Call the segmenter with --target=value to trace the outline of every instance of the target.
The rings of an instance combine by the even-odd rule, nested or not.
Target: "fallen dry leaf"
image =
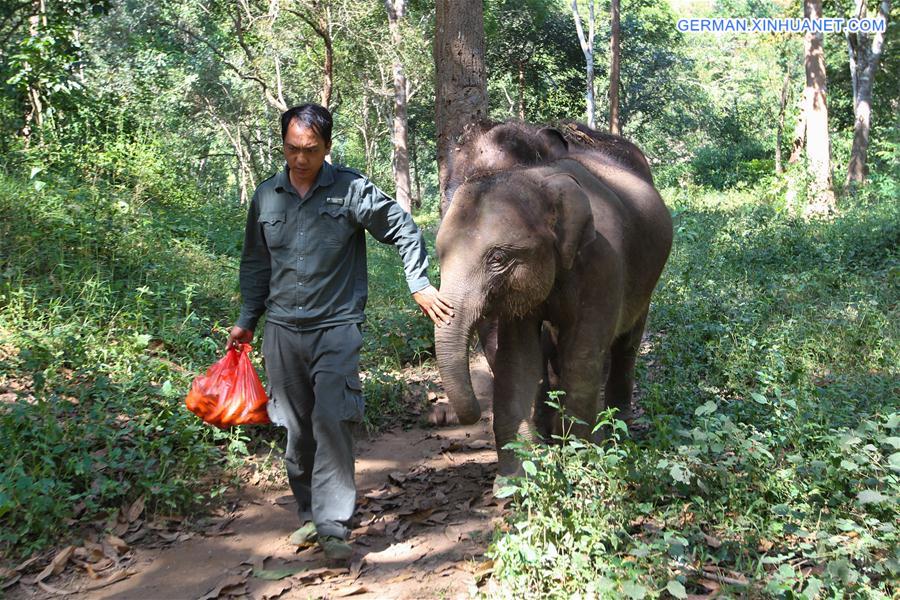
[[[251,565],[254,570],[260,570],[264,569],[265,561],[272,557],[269,555],[263,555],[259,556],[252,556],[248,558],[241,563],[243,565]]]
[[[314,569],[296,574],[291,579],[297,580],[302,582],[320,578],[325,579],[349,573],[347,568],[332,568],[324,567],[322,568]]]
[[[124,539],[129,545],[132,545],[146,536],[148,530],[141,528],[136,531],[127,535]]]
[[[129,523],[136,521],[141,515],[144,512],[146,500],[145,496],[142,496],[133,502],[126,512],[126,518]]]
[[[58,552],[51,562],[34,580],[38,583],[52,575],[56,575],[62,572],[75,551],[75,547],[70,545]]]
[[[131,524],[126,521],[120,521],[111,529],[112,533],[116,536],[120,536],[124,535],[128,530]]]
[[[406,475],[400,472],[393,472],[388,475],[388,479],[393,482],[399,484],[403,484],[406,480]]]
[[[363,585],[356,585],[341,591],[335,592],[335,597],[347,597],[359,594],[368,593],[369,591],[367,587]]]
[[[17,575],[10,579],[0,584],[0,590],[4,590],[14,585],[19,582],[22,577],[19,573]]]
[[[117,536],[113,535],[108,535],[104,541],[118,553],[123,554],[128,551],[130,547],[124,540]]]
[[[398,541],[402,541],[404,535],[410,527],[411,523],[407,521],[402,523],[397,529],[397,530],[394,534],[394,538]]]
[[[353,580],[357,579],[362,571],[365,564],[365,558],[361,558],[351,563],[349,570],[349,574]]]
[[[244,585],[251,571],[252,570],[248,569],[238,574],[233,574],[228,576],[217,584],[215,587],[206,594],[197,600],[213,600],[220,597],[219,596],[227,589]]]
[[[382,501],[397,497],[403,493],[403,490],[394,486],[385,485],[381,488],[365,494],[365,497],[371,500],[380,500]]]
[[[52,595],[69,595],[71,592],[57,588],[44,583],[43,581],[36,581],[36,584],[44,591]]]
[[[704,534],[704,538],[708,546],[712,548],[717,549],[722,546],[722,541],[715,537],[710,535]]]
[[[486,440],[476,439],[478,440],[473,440],[467,443],[467,447],[470,449],[485,449],[493,447],[490,442]]]
[[[0,578],[5,579],[10,578],[16,575],[17,571],[8,568],[0,567]]]
[[[435,508],[432,507],[417,511],[404,517],[404,518],[409,520],[415,523],[423,523],[435,512]]]
[[[494,564],[494,560],[488,560],[477,565],[473,573],[474,579],[475,577],[476,584],[480,584],[493,572]]]
[[[81,591],[88,591],[100,589],[108,586],[128,578],[135,574],[138,571],[131,569],[124,569],[111,575],[105,579],[90,585],[83,587]]]
[[[23,562],[14,568],[15,571],[20,572],[25,570],[40,559],[42,555],[35,555],[28,559]]]
[[[706,589],[710,591],[711,594],[716,594],[720,590],[721,586],[718,582],[707,579],[702,578],[698,580],[698,583]]]
[[[226,536],[235,535],[236,532],[234,530],[227,529],[223,530],[214,530],[204,533],[205,536],[210,537],[222,537]]]
[[[291,589],[294,585],[288,579],[276,582],[272,582],[262,594],[262,600],[271,600],[280,596],[285,592]]]
[[[443,511],[441,512],[437,512],[431,515],[428,519],[428,521],[437,524],[444,524],[450,513]]]
[[[82,560],[92,563],[98,562],[105,557],[101,545],[89,541],[85,541],[83,546],[75,550],[74,556]]]

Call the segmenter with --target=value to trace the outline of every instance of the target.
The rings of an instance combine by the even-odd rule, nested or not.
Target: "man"
[[[241,315],[229,335],[228,346],[251,342],[258,319],[268,310],[263,349],[269,388],[268,412],[273,422],[287,428],[286,470],[303,526],[290,537],[297,545],[317,539],[329,560],[347,560],[352,552],[347,540],[356,497],[351,423],[362,421],[364,405],[358,371],[359,352],[362,341],[359,324],[363,322],[367,293],[365,229],[381,242],[395,244],[403,260],[407,283],[415,301],[436,324],[449,323],[453,308],[441,299],[427,278],[427,256],[423,239],[409,214],[358,172],[324,162],[331,149],[332,118],[327,108],[309,103],[288,110],[280,118],[286,165],[283,171],[263,182],[256,190],[248,212],[240,271],[242,301]]]

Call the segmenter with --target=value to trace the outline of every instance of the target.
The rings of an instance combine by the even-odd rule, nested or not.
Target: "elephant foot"
[[[498,473],[495,477],[492,487],[492,494],[496,499],[500,490],[509,485],[509,480],[515,477],[523,477],[525,472],[520,469],[512,474],[502,475]]]
[[[422,425],[436,427],[445,427],[459,424],[458,418],[449,403],[438,402],[432,405],[429,411],[422,417]]]

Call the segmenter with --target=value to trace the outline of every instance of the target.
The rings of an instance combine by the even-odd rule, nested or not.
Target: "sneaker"
[[[291,534],[289,540],[291,544],[299,546],[308,546],[313,544],[317,538],[317,532],[315,524],[311,521],[309,521]]]
[[[340,561],[346,561],[352,556],[352,549],[350,545],[347,541],[337,537],[331,536],[324,536],[318,539],[318,543],[323,550],[326,556],[329,560]]]

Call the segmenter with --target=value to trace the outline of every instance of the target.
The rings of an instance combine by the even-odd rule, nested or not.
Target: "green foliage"
[[[175,202],[151,208],[140,194],[123,195],[110,188],[89,186],[60,174],[36,170],[31,181],[0,178],[0,361],[4,387],[12,391],[12,401],[0,405],[0,435],[6,444],[0,476],[0,544],[22,552],[47,545],[73,515],[87,520],[138,496],[146,495],[152,510],[179,511],[203,499],[197,483],[211,484],[210,467],[244,451],[241,432],[221,433],[204,426],[184,409],[182,400],[191,375],[211,364],[222,346],[215,319],[232,312],[235,284],[229,283],[230,293],[222,293],[222,277],[235,278],[235,257],[215,253],[203,235],[181,237],[176,230]],[[239,211],[209,208],[209,217],[228,220],[232,231],[239,229]],[[180,196],[183,205],[190,196],[189,188]],[[160,218],[153,211],[168,212],[170,219]],[[145,174],[144,183],[155,183]],[[202,232],[202,222],[193,225]]]
[[[507,534],[496,538],[493,549],[501,597],[569,597],[577,594],[601,597],[678,597],[703,592],[700,581],[704,567],[717,569],[733,582],[722,586],[726,594],[774,597],[892,597],[900,574],[897,522],[900,517],[900,425],[898,300],[900,296],[900,209],[885,197],[867,196],[849,205],[835,221],[807,222],[753,198],[761,192],[705,195],[691,188],[668,194],[676,222],[676,246],[652,306],[648,356],[637,369],[648,434],[636,440],[622,440],[607,415],[602,418],[612,433],[601,446],[565,439],[553,447],[522,448],[526,477],[512,483],[513,510]]]

